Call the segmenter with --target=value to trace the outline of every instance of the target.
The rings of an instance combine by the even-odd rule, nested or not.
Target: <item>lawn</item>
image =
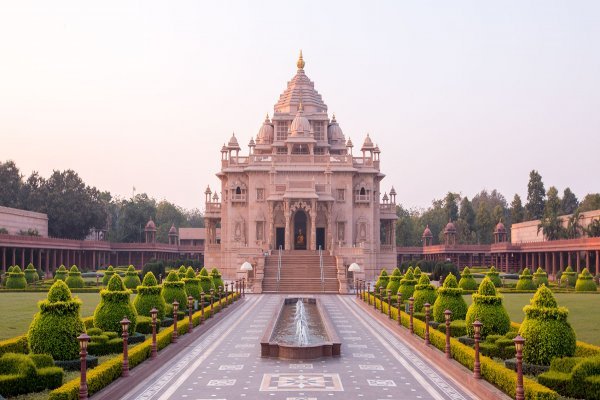
[[[593,311],[600,309],[600,295],[596,294],[556,293],[555,296],[559,306],[565,306],[569,311],[569,315],[568,320],[575,330],[578,340],[579,340],[600,346],[600,314]],[[522,310],[524,306],[528,304],[533,294],[525,293],[511,294],[503,293],[505,306],[512,321],[517,322],[522,322],[524,315]],[[471,295],[466,295],[465,299],[469,305],[472,300]]]

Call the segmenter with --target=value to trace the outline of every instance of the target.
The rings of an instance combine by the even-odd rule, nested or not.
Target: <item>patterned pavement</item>
[[[405,399],[466,400],[475,398],[432,365],[422,359],[374,318],[359,311],[353,296],[318,295],[342,341],[342,357],[307,361],[267,359],[260,357],[260,339],[284,297],[280,295],[252,295],[243,300],[243,304],[228,317],[190,345],[186,352],[160,367],[147,379],[129,392],[124,398],[128,400],[145,400],[264,399],[303,400],[332,399]]]

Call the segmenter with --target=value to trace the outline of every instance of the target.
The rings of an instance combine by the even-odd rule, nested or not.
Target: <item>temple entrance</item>
[[[323,227],[317,227],[316,230],[316,248],[319,249],[325,250],[325,228]]]
[[[285,250],[285,227],[277,227],[276,230],[276,249],[277,251],[280,247]]]
[[[307,216],[305,212],[301,210],[299,210],[295,213],[294,218],[293,241],[293,248],[296,250],[307,250]]]

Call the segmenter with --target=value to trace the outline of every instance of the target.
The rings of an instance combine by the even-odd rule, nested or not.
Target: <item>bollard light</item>
[[[430,308],[430,304],[425,302],[424,306],[425,310],[425,344],[428,345],[430,344],[429,323]]]
[[[210,317],[213,317],[214,315],[214,290],[212,287],[210,290]]]
[[[156,358],[157,354],[156,332],[157,324],[157,319],[158,311],[154,306],[150,311],[151,316],[152,320],[152,338],[151,357],[152,359]]]
[[[222,300],[223,290],[223,286],[219,286],[218,289],[219,306],[219,310],[226,307],[223,307]]]
[[[178,314],[179,302],[175,299],[172,304],[173,306],[173,316],[174,320],[172,337],[171,338],[171,342],[175,344],[178,340],[178,328],[177,330]]]
[[[80,380],[79,399],[84,399],[84,400],[88,398],[87,373],[87,360],[86,362],[87,354],[87,349],[90,338],[86,333],[82,333],[81,335],[77,337],[80,347]]]
[[[414,315],[414,297],[411,296],[409,299],[409,311],[410,315],[409,322],[409,329],[411,334],[414,334],[413,313]]]
[[[513,340],[516,349],[517,371],[516,400],[524,400],[523,370],[522,367],[523,354],[523,350],[525,339],[518,334]]]
[[[474,331],[474,335],[475,343],[474,347],[475,351],[474,367],[473,374],[475,379],[480,379],[481,377],[480,363],[479,350],[479,344],[480,338],[481,328],[483,324],[477,320],[472,324]]]
[[[201,310],[200,319],[200,323],[201,325],[204,321],[204,300],[205,294],[203,290],[200,294],[200,312]]]
[[[397,294],[397,302],[398,314],[397,318],[398,322],[398,325],[401,325],[401,310],[402,298],[402,294],[403,293],[399,292]]]
[[[381,287],[379,289],[380,310],[380,312],[383,313],[383,304],[384,298],[383,293],[384,289],[385,288]]]
[[[192,332],[193,330],[193,323],[192,319],[193,311],[193,303],[194,299],[192,295],[188,296],[188,320],[189,318],[188,326],[188,332]]]
[[[444,311],[445,322],[446,324],[446,334],[445,353],[447,358],[451,358],[450,336],[450,327],[452,312],[448,309]]]
[[[388,312],[388,316],[391,320],[392,317],[391,312],[391,289],[387,289],[387,294]]]
[[[123,349],[122,375],[122,377],[129,377],[128,354],[128,329],[131,321],[125,316],[120,322],[122,327]]]

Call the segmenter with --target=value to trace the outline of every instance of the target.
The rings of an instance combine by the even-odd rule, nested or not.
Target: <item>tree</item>
[[[573,192],[568,187],[564,189],[561,204],[561,215],[573,214],[578,207],[579,207],[579,203],[577,198]]]
[[[511,208],[510,212],[511,218],[511,224],[523,222],[524,218],[524,211],[521,200],[520,196],[517,194],[515,194],[513,200],[511,204]]]
[[[475,223],[475,212],[472,204],[466,196],[461,200],[460,206],[459,219],[461,219],[468,224],[471,229]]]
[[[579,210],[582,212],[595,210],[600,209],[600,193],[594,193],[592,194],[587,194],[582,201],[579,206]]]
[[[492,242],[492,237],[494,224],[491,213],[486,204],[483,202],[479,204],[476,215],[476,229],[478,242],[483,244]]]
[[[446,216],[449,221],[456,221],[458,218],[458,208],[457,201],[460,197],[459,195],[454,193],[448,192],[444,200],[444,208]]]
[[[142,193],[129,200],[123,200],[119,201],[117,207],[113,210],[114,214],[112,217],[113,222],[109,236],[111,241],[122,242],[142,242],[144,229],[146,224],[150,218],[155,218],[156,212],[156,203],[154,199],[149,198],[147,194]]]
[[[561,202],[558,196],[558,190],[553,186],[548,189],[548,197],[545,205],[543,217],[538,225],[538,233],[542,231],[547,240],[556,240],[565,237],[565,231],[560,220],[559,215]]]
[[[584,217],[580,211],[576,210],[568,219],[567,227],[564,233],[566,238],[571,239],[578,238],[583,235],[584,230],[580,222]]]
[[[528,191],[526,208],[529,220],[541,219],[544,214],[544,210],[546,193],[541,175],[535,170],[530,171],[530,177],[528,185]]]
[[[177,227],[187,226],[187,219],[183,210],[179,207],[163,199],[156,207],[156,215],[157,235],[156,237],[158,242],[164,243],[168,243],[168,232],[173,224]]]
[[[418,218],[418,214],[415,216],[411,215],[410,211],[403,208],[402,205],[396,205],[396,213],[398,217],[396,224],[396,244],[399,246],[419,246],[420,244],[421,235],[417,232]]]
[[[19,200],[21,196],[22,181],[22,177],[18,168],[13,161],[9,160],[4,163],[0,162],[0,206],[11,207],[16,208],[20,207]]]
[[[204,217],[202,213],[199,209],[196,208],[185,212],[185,214],[187,221],[188,226],[191,227],[200,228],[205,226],[204,223]]]
[[[600,218],[598,218],[591,221],[586,230],[587,235],[590,237],[600,237]]]

